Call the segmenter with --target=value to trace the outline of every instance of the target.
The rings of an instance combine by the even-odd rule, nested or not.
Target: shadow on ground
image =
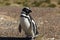
[[[0,37],[0,40],[31,40],[31,38],[27,37],[22,38],[24,37],[19,38],[17,37]]]

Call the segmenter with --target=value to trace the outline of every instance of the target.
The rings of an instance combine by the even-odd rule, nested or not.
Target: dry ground
[[[40,8],[34,7],[32,8],[31,8],[33,12],[32,11],[31,15],[34,19],[36,21],[38,28],[38,32],[39,30],[40,34],[36,39],[37,40],[50,40],[51,38],[51,40],[55,39],[56,40],[60,40],[60,8]],[[18,20],[20,20],[19,15],[20,17],[20,13],[22,8],[18,7],[14,7],[10,6],[12,7],[8,6],[10,7],[6,6],[7,7],[0,7],[0,37],[24,37],[25,36],[23,30],[21,34],[19,31],[19,25],[20,21]]]

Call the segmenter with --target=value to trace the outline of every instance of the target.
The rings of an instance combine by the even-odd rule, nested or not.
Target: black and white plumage
[[[33,37],[33,38],[37,35],[38,31],[37,30],[37,26],[35,22],[32,17],[31,17],[29,13],[32,12],[29,8],[23,8],[22,13],[21,11],[20,22],[22,28],[25,32],[25,34],[29,37]]]

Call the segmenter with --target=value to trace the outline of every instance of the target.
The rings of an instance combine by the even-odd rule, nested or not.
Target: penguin
[[[20,17],[20,21],[21,27],[25,33],[27,37],[32,37],[32,38],[36,37],[39,33],[38,34],[37,26],[34,20],[31,16],[30,13],[32,12],[30,8],[29,7],[25,7],[24,9],[23,7]]]

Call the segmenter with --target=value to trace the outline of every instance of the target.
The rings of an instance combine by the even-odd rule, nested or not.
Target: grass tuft
[[[54,4],[49,4],[48,7],[55,8],[57,6]]]

